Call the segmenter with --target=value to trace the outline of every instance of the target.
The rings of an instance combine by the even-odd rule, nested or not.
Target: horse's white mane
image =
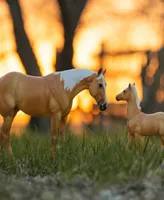
[[[136,88],[134,84],[131,84],[131,88],[135,96],[137,105],[139,109],[141,109],[140,104],[140,99],[138,98],[138,94]]]
[[[63,79],[64,83],[64,89],[70,90],[71,91],[75,86],[77,84],[82,80],[85,78],[89,77],[90,76],[95,73],[97,72],[95,72],[90,70],[84,69],[70,69],[72,70],[68,70],[57,72],[55,72],[54,75],[59,74],[60,74],[60,78],[61,82]]]

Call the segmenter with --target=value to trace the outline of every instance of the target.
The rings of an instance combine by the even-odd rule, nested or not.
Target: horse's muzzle
[[[102,99],[99,103],[99,109],[102,111],[106,110],[108,105],[108,103],[103,100]]]

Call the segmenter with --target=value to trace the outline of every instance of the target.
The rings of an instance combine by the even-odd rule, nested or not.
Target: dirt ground
[[[0,200],[46,200],[107,200],[163,200],[164,198],[163,182],[161,176],[158,176],[151,173],[148,173],[145,179],[139,180],[136,182],[120,185],[109,185],[107,184],[104,186],[94,183],[91,180],[84,176],[79,176],[72,180],[64,180],[60,175],[56,175],[40,177],[41,176],[33,177],[20,177],[5,175],[2,172],[0,175]]]

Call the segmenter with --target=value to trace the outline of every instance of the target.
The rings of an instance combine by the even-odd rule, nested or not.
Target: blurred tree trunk
[[[73,63],[72,63],[74,51],[73,48],[73,41],[76,29],[82,12],[86,4],[87,0],[79,0],[81,1],[75,0],[58,0],[58,3],[60,8],[64,31],[64,40],[65,38],[64,46],[62,51],[57,53],[56,71],[59,71],[71,69],[73,68]]]
[[[143,98],[141,103],[141,107],[143,112],[146,112],[146,103],[147,105],[149,91],[151,90],[151,87],[146,84],[146,71],[148,66],[149,66],[151,58],[151,53],[152,52],[148,51],[146,53],[147,58],[147,62],[146,64],[142,69],[141,75],[142,79],[143,94]]]
[[[143,91],[143,100],[141,105],[142,107],[143,112],[150,113],[158,111],[164,111],[164,105],[163,107],[161,103],[161,105],[157,103],[156,98],[156,94],[158,90],[160,87],[160,78],[163,73],[164,75],[164,48],[162,48],[159,52],[158,50],[158,55],[159,65],[157,71],[155,72],[153,84],[151,85],[147,85],[145,81],[146,75],[146,70],[150,62],[150,57],[148,58],[148,62],[145,68],[144,67],[142,73]]]
[[[13,29],[16,43],[17,47],[17,52],[24,67],[26,72],[28,75],[41,76],[41,73],[36,59],[34,53],[27,35],[24,28],[24,24],[21,9],[20,4],[18,0],[6,0],[7,3],[9,7],[12,19],[13,25]],[[44,118],[32,117],[29,124],[29,128],[33,129],[36,128],[41,132],[43,132],[48,131],[49,125],[49,120],[48,118]]]

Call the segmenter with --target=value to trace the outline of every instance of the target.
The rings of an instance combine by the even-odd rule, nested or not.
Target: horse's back
[[[144,131],[145,135],[151,135],[149,134],[156,135],[154,134],[158,135],[160,131],[162,125],[163,127],[164,123],[164,112],[155,112],[157,113],[147,114],[143,113],[143,116],[141,124]]]
[[[10,72],[6,74],[1,77],[0,78],[0,87],[4,87],[4,86],[8,85],[15,80],[17,76],[20,76],[18,75],[22,73],[16,72]]]
[[[164,121],[164,112],[157,112],[155,113],[154,113],[147,115],[153,118],[156,118],[158,120],[162,120],[163,119]]]
[[[0,78],[0,112],[2,115],[8,111],[16,107],[20,110],[24,110],[26,113],[26,108],[30,105],[35,104],[35,106],[39,104],[45,97],[44,79],[41,77],[31,76],[18,72],[9,72],[9,73],[5,75]]]
[[[12,92],[12,94],[13,94],[15,90],[19,90],[20,87],[23,87],[25,91],[26,87],[28,88],[26,89],[31,89],[39,82],[41,82],[41,77],[27,75],[19,72],[10,72],[6,74],[0,78],[0,94],[2,91],[6,93],[9,92],[9,93]]]

